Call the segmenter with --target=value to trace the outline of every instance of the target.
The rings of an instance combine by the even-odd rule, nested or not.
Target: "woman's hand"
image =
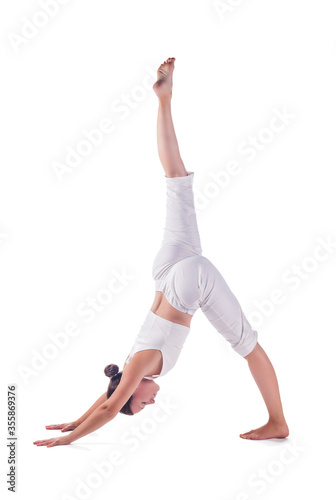
[[[47,430],[61,430],[61,432],[71,431],[77,428],[79,424],[77,421],[75,421],[73,422],[61,424],[49,425],[45,426]]]
[[[51,447],[61,445],[68,445],[72,442],[71,441],[68,436],[64,436],[57,438],[53,438],[45,440],[40,440],[32,443],[38,446],[42,446]]]
[[[118,408],[114,407],[115,408],[109,407],[105,402],[98,406],[83,422],[82,418],[78,420],[78,426],[69,434],[58,438],[36,441],[32,443],[38,446],[45,446],[49,447],[61,445],[67,445],[96,430],[112,420],[117,414],[119,410],[119,402],[117,405]],[[69,429],[68,425],[74,425],[74,423],[70,424],[61,424],[57,427],[62,430]],[[50,428],[56,426],[46,426]],[[134,388],[135,391],[136,386]]]
[[[44,446],[51,447],[61,445],[67,445],[72,442],[69,438],[69,436],[61,436],[63,437],[54,438],[32,442],[38,446]],[[72,431],[78,427],[79,423],[77,421],[73,421],[75,422],[60,424],[50,425],[44,426],[49,430],[61,430],[61,432]]]

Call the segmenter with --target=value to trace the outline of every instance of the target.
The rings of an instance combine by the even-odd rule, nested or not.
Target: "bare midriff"
[[[185,326],[190,327],[191,321],[193,316],[187,313],[182,312],[173,307],[168,301],[162,292],[156,290],[155,294],[155,298],[152,307],[149,309],[158,316],[163,318],[174,323],[180,324]]]

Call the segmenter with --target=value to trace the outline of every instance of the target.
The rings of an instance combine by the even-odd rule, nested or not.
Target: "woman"
[[[168,58],[157,71],[158,80],[152,87],[159,100],[157,128],[158,152],[165,173],[167,192],[166,221],[162,245],[154,260],[152,276],[155,281],[155,298],[121,372],[116,365],[108,365],[104,372],[110,379],[107,393],[102,395],[86,413],[74,423],[46,426],[47,429],[59,429],[72,432],[66,436],[33,442],[38,446],[52,446],[68,444],[96,430],[111,420],[120,412],[130,415],[138,413],[146,406],[154,403],[159,388],[154,379],[167,373],[175,364],[190,330],[191,319],[196,310],[200,308],[218,332],[222,334],[236,352],[245,358],[265,402],[269,415],[268,421],[264,426],[239,435],[245,439],[285,438],[290,434],[283,412],[276,375],[269,359],[257,341],[258,333],[251,328],[236,298],[215,266],[203,256],[197,224],[192,186],[194,173],[186,170],[180,155],[171,114],[172,80],[175,58]]]

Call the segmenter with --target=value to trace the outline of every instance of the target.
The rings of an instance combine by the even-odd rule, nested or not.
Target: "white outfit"
[[[149,376],[143,378],[150,379],[165,375],[175,365],[185,341],[190,331],[189,327],[180,324],[174,323],[158,316],[150,310],[149,311],[141,327],[140,331],[137,335],[128,358],[126,361],[127,364],[136,352],[149,349],[157,349],[162,352],[163,364],[160,375]]]
[[[154,260],[152,270],[152,276],[155,281],[155,291],[161,291],[172,306],[178,310],[193,315],[199,307],[213,326],[231,345],[238,354],[245,357],[253,350],[258,340],[258,333],[252,328],[244,314],[237,299],[218,270],[207,258],[203,257],[197,223],[192,186],[195,172],[188,172],[187,176],[166,178],[167,195],[166,212],[166,220],[161,247]],[[190,328],[185,326],[174,323],[160,317],[149,311],[133,346],[128,361],[137,351],[151,348],[161,350],[163,358],[163,368],[159,376],[166,374],[175,364]]]

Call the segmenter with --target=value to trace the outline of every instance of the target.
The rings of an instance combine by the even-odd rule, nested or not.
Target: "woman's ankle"
[[[277,414],[273,415],[269,415],[269,419],[268,422],[277,425],[287,425],[285,418],[283,414]]]
[[[172,95],[164,95],[166,96],[161,96],[158,98],[159,104],[160,107],[164,107],[169,106],[171,105]]]

